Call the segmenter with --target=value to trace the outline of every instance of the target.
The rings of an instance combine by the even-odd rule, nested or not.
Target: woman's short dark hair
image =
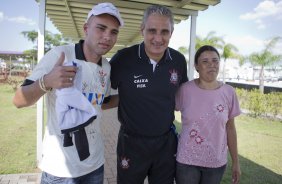
[[[194,64],[197,65],[198,63],[198,59],[203,52],[208,51],[212,51],[216,52],[219,58],[220,58],[220,56],[217,50],[217,49],[210,45],[205,45],[201,47],[197,50],[197,51],[195,55],[195,57]]]

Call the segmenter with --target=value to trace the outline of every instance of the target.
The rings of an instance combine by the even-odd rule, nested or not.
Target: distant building
[[[25,52],[13,51],[0,51],[0,57],[1,59],[6,61],[13,60],[17,60],[17,59],[25,56],[26,54],[23,53]]]
[[[239,61],[235,59],[228,59],[225,64],[225,78],[228,80],[234,79],[238,79],[238,75],[240,79],[247,80],[259,80],[259,76],[261,67],[259,66],[254,66],[249,63],[246,63],[241,66],[239,65]],[[264,69],[264,77],[266,81],[277,81],[279,77],[282,77],[282,67],[281,62],[279,63],[274,64],[276,65],[266,66]],[[219,79],[222,79],[223,73],[223,61],[221,61],[221,66],[219,74]]]

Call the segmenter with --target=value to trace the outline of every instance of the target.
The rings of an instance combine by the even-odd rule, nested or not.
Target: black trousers
[[[165,134],[161,136],[153,137],[147,137],[129,134],[122,128],[121,128],[119,132],[117,150],[117,184],[143,184],[146,177],[148,176],[148,180],[150,184],[174,184],[176,165],[177,137],[173,130],[169,131]]]

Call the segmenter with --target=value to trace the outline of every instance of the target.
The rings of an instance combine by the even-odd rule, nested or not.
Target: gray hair
[[[141,26],[143,28],[145,25],[147,21],[149,16],[152,14],[156,14],[168,17],[172,26],[172,31],[174,28],[174,20],[173,15],[170,9],[165,6],[159,5],[152,5],[150,6],[145,10]]]

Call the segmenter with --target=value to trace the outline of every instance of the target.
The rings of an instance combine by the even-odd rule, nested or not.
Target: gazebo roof
[[[120,11],[122,17],[125,23],[124,27],[121,28],[117,42],[113,49],[107,54],[110,56],[118,50],[124,47],[129,46],[138,42],[142,39],[140,33],[140,26],[144,10],[151,4],[157,4],[164,5],[170,8],[174,14],[175,23],[179,23],[180,21],[188,19],[192,15],[198,15],[198,11],[203,11],[207,9],[211,5],[215,5],[221,2],[218,0],[150,0],[107,0],[107,2],[113,3]],[[68,37],[75,41],[76,41],[84,37],[83,26],[89,11],[95,4],[100,3],[106,1],[98,0],[46,0],[46,9],[47,15],[60,32],[66,37]]]

